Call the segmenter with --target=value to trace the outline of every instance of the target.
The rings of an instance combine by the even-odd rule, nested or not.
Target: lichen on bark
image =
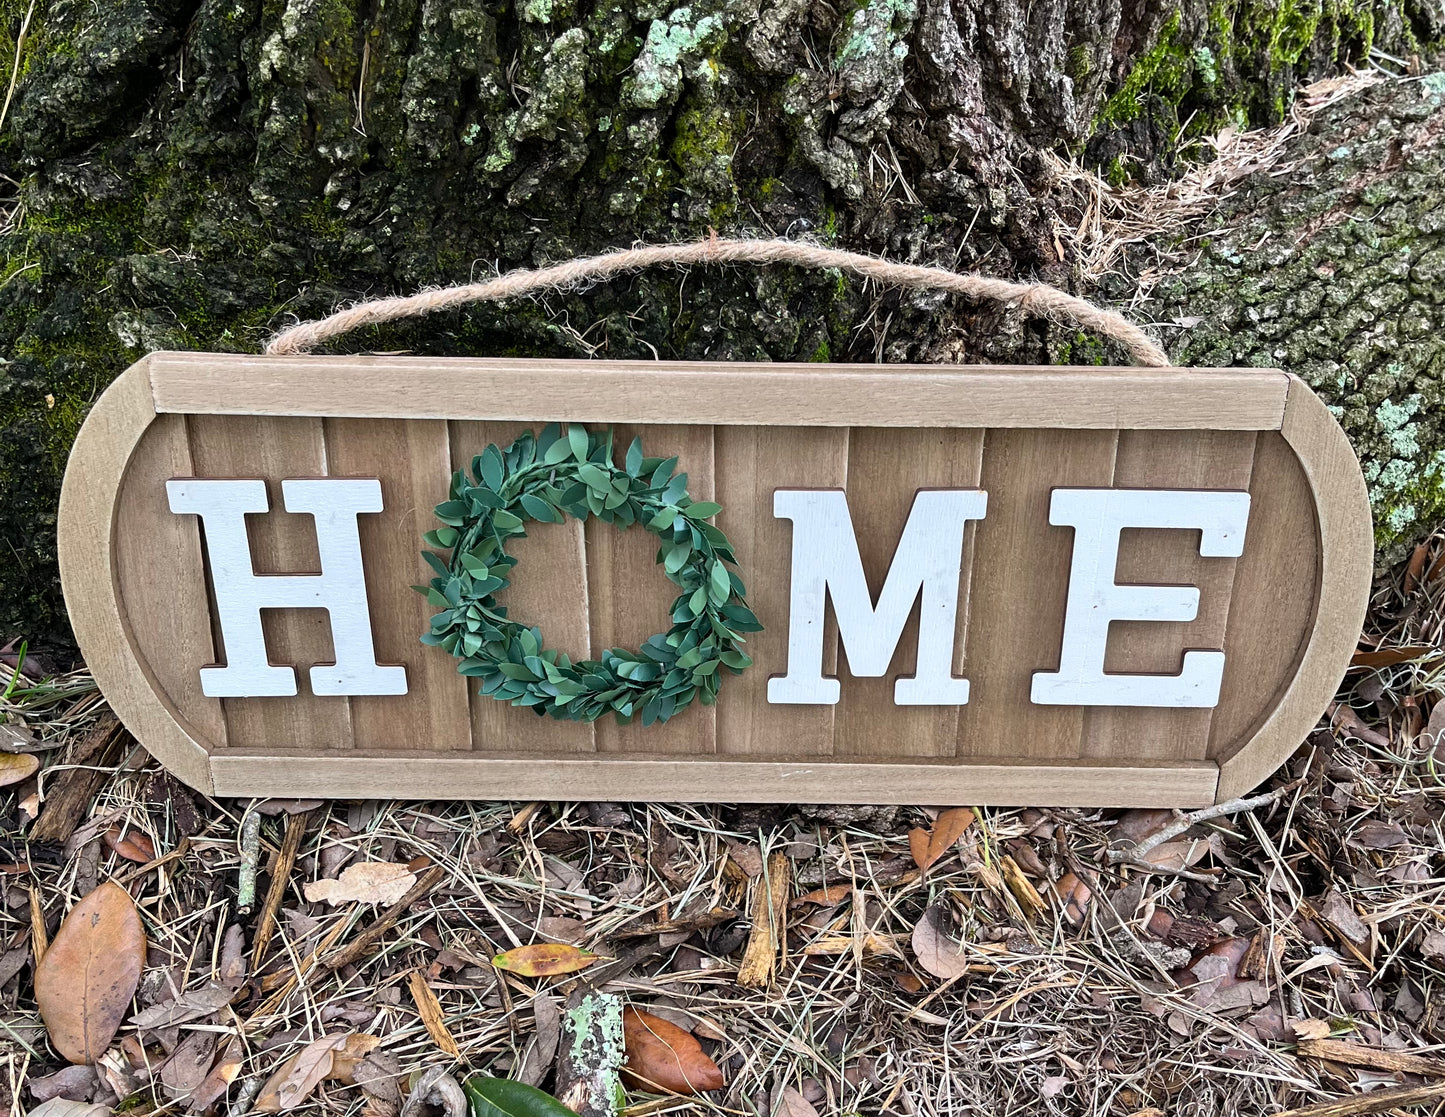
[[[1431,55],[1445,34],[1438,12],[1413,0],[1329,0],[1280,6],[1266,0],[1183,0],[1168,8],[1095,0],[736,0],[386,0],[50,0],[37,6],[0,142],[0,171],[14,184],[0,286],[0,633],[65,640],[54,558],[54,506],[66,452],[89,403],[127,363],[155,347],[255,351],[274,328],[363,296],[399,292],[632,243],[724,232],[802,235],[892,257],[1032,277],[1084,290],[1055,233],[1063,204],[1045,152],[1063,152],[1125,177],[1166,178],[1184,128],[1277,122],[1297,84],[1383,50],[1399,58]],[[785,360],[907,360],[1118,359],[1107,347],[1066,344],[1069,334],[992,309],[784,270],[636,276],[566,296],[453,313],[349,338],[339,348],[407,349],[424,353]],[[1430,365],[1371,381],[1347,413],[1388,401],[1375,429],[1350,421],[1390,498],[1396,540],[1410,538],[1435,498],[1408,498],[1399,471],[1439,448],[1427,388],[1405,383],[1439,378]],[[28,0],[0,0],[0,60],[11,59]],[[1428,251],[1385,293],[1431,282]],[[1198,332],[1181,340],[1185,358],[1210,348]],[[1238,334],[1266,339],[1239,304]]]

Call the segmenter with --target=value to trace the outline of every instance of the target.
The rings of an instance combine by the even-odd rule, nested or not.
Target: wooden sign
[[[1372,573],[1371,520],[1358,463],[1330,412],[1297,378],[1272,370],[825,366],[228,356],[158,352],[128,370],[99,399],[78,437],[65,479],[59,525],[63,585],[77,639],[106,697],[136,738],[186,782],[218,795],[435,797],[1199,806],[1245,793],[1296,749],[1329,701],[1355,647]]]

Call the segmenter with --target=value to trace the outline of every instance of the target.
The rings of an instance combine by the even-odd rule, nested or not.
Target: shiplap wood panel
[[[582,522],[568,518],[561,524],[527,523],[527,538],[510,540],[509,551],[518,560],[510,585],[499,593],[498,602],[506,607],[508,617],[538,626],[547,647],[558,649],[577,661],[591,658],[585,546]],[[513,706],[478,694],[476,681],[468,680],[473,749],[480,751],[529,751],[564,753],[595,751],[595,725],[540,717],[531,709]],[[472,460],[491,443],[503,451],[525,430],[538,431],[546,423],[488,422],[464,420],[452,423],[452,469],[470,472]],[[432,518],[426,530],[438,525]]]
[[[1258,435],[1250,489],[1252,502],[1243,555],[1238,559],[1225,645],[1226,659],[1219,705],[1212,720],[1209,747],[1211,757],[1234,750],[1267,715],[1292,680],[1309,635],[1316,607],[1315,592],[1300,593],[1300,587],[1316,587],[1319,577],[1319,536],[1311,491],[1298,459],[1282,436],[1272,432]]]
[[[960,712],[957,757],[1000,757],[1071,758],[1080,755],[1084,715],[1083,707],[1033,705],[1030,695],[1033,671],[1057,670],[1072,554],[1072,529],[1049,525],[1050,496],[1054,487],[1106,487],[1111,484],[1117,440],[1116,431],[1038,430],[988,430],[984,437],[982,487],[990,493],[987,518],[973,528],[975,553],[970,591],[970,630],[964,661],[973,697]]]
[[[1201,590],[1198,616],[1191,622],[1116,622],[1111,625],[1105,660],[1107,673],[1179,673],[1185,649],[1223,649],[1235,571],[1234,558],[1200,558],[1198,531],[1124,531],[1121,536],[1116,576],[1117,583],[1196,585]],[[1248,489],[1253,466],[1254,432],[1206,431],[1121,431],[1113,480],[1115,487],[1175,489]],[[1212,709],[1098,707],[1087,710],[1081,755],[1087,757],[1119,755],[1133,750],[1156,759],[1205,759]]]
[[[848,463],[848,503],[871,596],[877,601],[917,493],[921,489],[972,489],[980,487],[984,432],[858,428],[851,430]],[[860,679],[849,671],[845,651],[840,648],[838,676],[841,682],[833,755],[840,756],[879,755],[922,757],[953,756],[961,706],[894,706],[895,679],[914,673],[917,657],[920,604],[916,601],[886,676]],[[974,536],[978,523],[970,522],[963,536],[953,674],[963,674],[964,638],[968,626],[969,588]]]
[[[848,478],[849,429],[721,426],[716,428],[717,500],[723,507],[716,522],[736,548],[750,603],[764,630],[748,636],[746,649],[756,662],[741,676],[725,677],[717,710],[717,752],[753,756],[827,756],[833,751],[835,706],[769,705],[766,696],[768,676],[786,672],[789,597],[792,545],[790,523],[772,516],[773,491],[785,488],[844,487]],[[825,623],[823,668],[831,675],[837,668],[837,632],[830,613]]]
[[[118,587],[137,646],[146,651],[145,665],[180,716],[197,732],[220,745],[226,744],[227,730],[221,700],[202,695],[197,664],[174,652],[185,648],[209,665],[215,659],[198,519],[171,515],[164,482],[194,472],[184,417],[163,415],[151,425],[131,458],[118,499],[118,525],[115,537],[115,568]]]
[[[354,748],[414,749],[416,740],[425,740],[435,749],[470,749],[471,740],[466,681],[455,672],[454,662],[419,643],[433,609],[422,595],[406,587],[425,585],[433,573],[421,557],[423,531],[432,529],[433,508],[447,497],[451,457],[447,423],[434,420],[382,420],[326,419],[325,432],[329,472],[332,476],[379,478],[384,510],[357,517],[377,663],[405,665],[409,693],[399,696],[351,696],[350,701]]]
[[[624,531],[590,516],[584,525],[588,573],[588,603],[593,657],[599,657],[606,647],[636,648],[650,636],[669,630],[671,606],[681,592],[655,562],[660,540],[638,524]],[[680,715],[662,724],[643,726],[638,716],[624,726],[608,715],[595,723],[598,752],[709,753],[715,751],[716,708],[696,702]],[[702,426],[616,424],[614,428],[614,460],[622,461],[634,437],[641,436],[645,455],[652,457],[678,457],[678,470],[688,474],[688,492],[694,501],[710,501],[714,495],[714,427]]]
[[[295,417],[198,416],[188,418],[191,454],[196,477],[262,478],[267,482],[270,512],[246,518],[256,574],[320,573],[320,564],[313,517],[285,512],[280,482],[285,479],[327,476],[323,420]],[[309,691],[309,667],[334,660],[328,614],[320,609],[261,611],[269,662],[296,668],[298,693],[294,698],[223,698],[230,745],[285,750],[324,740],[331,749],[351,748],[353,741],[349,700],[340,696],[316,696]]]

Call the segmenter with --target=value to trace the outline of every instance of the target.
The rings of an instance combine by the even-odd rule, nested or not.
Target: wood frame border
[[[1195,807],[1237,796],[1267,776],[1297,747],[1328,702],[1355,649],[1373,574],[1372,523],[1363,477],[1347,438],[1323,404],[1299,378],[1275,370],[1034,367],[757,365],[361,357],[277,358],[191,353],[154,353],[129,368],[101,395],[76,438],[62,487],[58,532],[62,584],[76,637],[103,692],[120,719],[174,773],[194,788],[217,795],[372,795],[404,778],[414,797],[484,796],[503,786],[511,797],[590,799],[629,797],[641,785],[658,800],[731,801],[796,783],[795,801]],[[555,758],[364,753],[322,757],[227,751],[213,755],[163,695],[135,647],[118,589],[114,547],[118,495],[131,456],[148,426],[162,413],[527,420],[542,414],[574,421],[706,423],[720,425],[915,426],[921,411],[936,426],[1248,430],[1279,430],[1300,460],[1314,495],[1322,560],[1317,608],[1307,651],[1276,706],[1248,740],[1220,763],[958,763],[683,759],[673,756]],[[1210,389],[1178,395],[1183,382]],[[827,781],[802,779],[822,770]]]

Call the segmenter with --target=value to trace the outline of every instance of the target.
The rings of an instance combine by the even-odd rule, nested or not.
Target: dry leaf
[[[145,963],[146,941],[141,921],[129,894],[116,883],[108,882],[89,893],[68,914],[34,972],[35,997],[52,1042],[58,1052],[73,1063],[94,1063],[105,1052],[128,1010]]]
[[[784,1086],[780,1092],[772,1107],[772,1117],[818,1117],[817,1110],[797,1090],[790,1086]]]
[[[37,1106],[29,1111],[30,1117],[111,1117],[111,1107],[104,1105],[73,1101],[60,1097],[56,1097]]]
[[[334,1053],[331,1073],[326,1077],[348,1085],[354,1085],[356,1067],[380,1044],[380,1037],[362,1033],[355,1033],[347,1036],[342,1046]]]
[[[811,904],[827,907],[835,906],[843,900],[847,898],[852,891],[852,885],[839,884],[823,888],[819,888],[804,894],[793,901],[791,906],[796,907]]]
[[[0,753],[0,787],[10,786],[22,782],[35,774],[40,769],[40,760],[36,755],[24,753]]]
[[[108,848],[120,856],[140,864],[146,864],[156,859],[156,852],[152,840],[144,833],[133,829],[123,834],[119,825],[114,825],[102,836]]]
[[[350,1059],[346,1072],[348,1076],[356,1062],[379,1043],[378,1037],[349,1033],[324,1037],[313,1042],[282,1063],[262,1087],[253,1108],[254,1113],[276,1113],[288,1111],[305,1101],[320,1082],[337,1076],[338,1055],[343,1062]]]
[[[910,851],[920,870],[926,870],[944,856],[954,845],[974,820],[974,813],[967,808],[951,808],[940,813],[929,832],[917,827],[909,832]]]
[[[70,1065],[51,1075],[43,1077],[31,1077],[27,1084],[31,1097],[37,1102],[44,1102],[56,1097],[74,1101],[84,1101],[90,1097],[98,1082],[97,1072],[93,1066],[81,1065]]]
[[[182,1041],[160,1069],[160,1078],[168,1097],[177,1100],[188,1098],[205,1080],[214,1057],[218,1037],[216,1033],[207,1031],[191,1031]]]
[[[1297,1039],[1302,1040],[1330,1038],[1332,1029],[1328,1021],[1314,1018],[1307,1018],[1288,1022],[1289,1026]]]
[[[548,943],[538,943],[509,950],[494,957],[491,962],[496,968],[525,977],[544,977],[573,973],[590,966],[600,955],[571,945]]]
[[[1064,915],[1072,924],[1077,925],[1082,922],[1092,897],[1092,891],[1090,886],[1073,873],[1069,872],[1062,875],[1052,887],[1055,898]]]
[[[961,976],[968,971],[968,963],[961,944],[951,938],[947,932],[948,914],[945,904],[937,903],[925,910],[912,934],[911,946],[920,966],[934,976],[946,980]]]
[[[388,906],[399,901],[417,880],[406,864],[383,862],[368,862],[353,865],[344,870],[338,879],[322,879],[306,884],[303,889],[306,899],[313,902],[323,901],[333,906],[351,902],[358,902]]]
[[[244,1059],[244,1053],[240,1038],[232,1036],[201,1083],[192,1091],[188,1106],[192,1112],[201,1112],[207,1109],[223,1095],[239,1073]]]
[[[202,988],[182,993],[179,997],[153,1006],[133,1016],[130,1021],[135,1026],[144,1030],[153,1030],[178,1025],[212,1015],[231,1002],[237,996],[237,989],[229,985],[225,985],[212,981]]]
[[[693,1094],[723,1088],[724,1079],[718,1067],[702,1050],[697,1040],[686,1031],[656,1016],[628,1007],[623,1012],[624,1037],[627,1059],[623,1074],[636,1088],[681,1094]]]
[[[1350,666],[1355,668],[1378,669],[1417,659],[1436,651],[1432,645],[1416,646],[1395,647],[1356,652],[1352,658]]]

